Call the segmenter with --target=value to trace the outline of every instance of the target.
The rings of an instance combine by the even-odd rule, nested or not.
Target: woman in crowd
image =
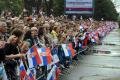
[[[18,73],[16,73],[16,67],[17,67],[19,63],[18,59],[23,57],[25,55],[21,54],[19,53],[21,53],[20,48],[19,44],[20,46],[21,43],[20,42],[22,35],[22,31],[18,30],[20,29],[17,29],[13,30],[13,31],[11,35],[8,39],[7,42],[2,42],[3,44],[0,49],[1,50],[3,51],[1,52],[0,53],[3,53],[2,60],[3,61],[5,65],[5,69],[8,76],[8,79],[12,79],[12,80],[16,79],[19,80],[18,75]]]

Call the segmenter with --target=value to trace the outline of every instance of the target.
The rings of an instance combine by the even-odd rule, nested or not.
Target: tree
[[[46,9],[44,10],[48,15],[52,13],[53,14],[56,16],[58,16],[64,14],[64,1],[66,0],[51,0],[47,1],[49,0],[0,0],[0,12],[3,10],[10,10],[16,15],[20,14],[22,12],[23,8],[25,5],[25,8],[28,8],[29,12],[32,13],[32,9],[33,7],[37,7],[37,11],[41,8]],[[94,18],[97,20],[101,20],[101,18],[104,18],[104,20],[117,20],[118,14],[116,10],[114,5],[111,0],[94,0],[95,6],[94,4],[95,9],[94,14]],[[24,1],[24,5],[23,7],[23,1]],[[53,11],[50,10],[53,9]],[[43,3],[44,2],[46,3]]]
[[[23,0],[0,0],[0,12],[2,12],[4,10],[12,11],[15,15],[19,15],[23,10]]]
[[[58,16],[64,14],[64,0],[53,0],[54,5],[53,8],[53,9],[55,16]]]
[[[93,0],[95,1],[95,5],[94,18],[98,20],[101,20],[101,18],[104,18],[104,20],[117,20],[118,14],[116,10],[114,5],[111,0]]]

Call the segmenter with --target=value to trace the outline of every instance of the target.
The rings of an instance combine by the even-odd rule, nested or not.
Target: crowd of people
[[[109,34],[110,31],[116,28],[118,28],[118,24],[117,22],[109,21],[96,21],[91,18],[82,20],[84,19],[79,20],[79,19],[72,20],[68,18],[64,15],[57,17],[52,16],[52,14],[50,17],[40,14],[42,15],[33,15],[25,17],[13,17],[9,14],[6,15],[8,16],[2,16],[0,22],[0,79],[5,78],[2,80],[6,80],[4,75],[6,74],[8,80],[53,80],[58,80],[58,75],[60,72],[60,67],[65,68],[69,68],[71,59],[72,60],[78,60],[77,55],[78,51],[83,50],[89,45],[95,44],[99,44],[101,43],[101,39],[107,35],[105,34]],[[36,52],[31,49],[32,48],[36,46],[40,49],[43,48],[49,48],[50,52],[50,56],[48,55],[44,55],[50,58],[47,59],[51,59],[50,63],[45,64],[47,65],[42,65],[41,63],[37,63],[37,61],[33,60],[33,57],[37,57],[38,60],[38,56],[36,56],[37,52],[39,52],[38,49],[36,53],[31,55],[30,60],[28,57],[28,51],[31,51]],[[67,52],[65,51],[68,50],[68,46],[71,46],[70,50],[71,55],[69,55],[69,51]],[[31,66],[32,62],[30,62],[31,58],[36,65]],[[53,79],[50,79],[51,76],[53,76],[52,72],[55,72],[54,77]],[[28,78],[24,77],[27,71]],[[55,53],[57,57],[54,57]],[[28,72],[32,74],[30,76]],[[49,57],[52,56],[52,59]],[[39,55],[39,57],[41,56],[43,55]],[[26,71],[22,72],[23,70]],[[38,77],[43,76],[40,78]],[[47,54],[47,49],[46,52]]]

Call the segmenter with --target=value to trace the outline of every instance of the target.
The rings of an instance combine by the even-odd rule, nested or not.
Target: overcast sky
[[[120,0],[112,0],[114,3],[116,7],[116,9],[119,13],[120,11]]]

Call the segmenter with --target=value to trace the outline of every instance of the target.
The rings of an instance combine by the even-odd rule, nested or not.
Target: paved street
[[[69,72],[65,74],[61,80],[120,80],[120,30],[116,30],[118,29],[114,30],[108,35],[103,39],[103,44],[101,45],[95,46],[94,49],[95,50],[99,51],[95,53],[95,52],[90,55],[83,56],[83,59],[80,59],[80,63],[76,66],[71,66],[71,68],[67,71],[65,72]],[[110,53],[107,53],[108,52]]]

